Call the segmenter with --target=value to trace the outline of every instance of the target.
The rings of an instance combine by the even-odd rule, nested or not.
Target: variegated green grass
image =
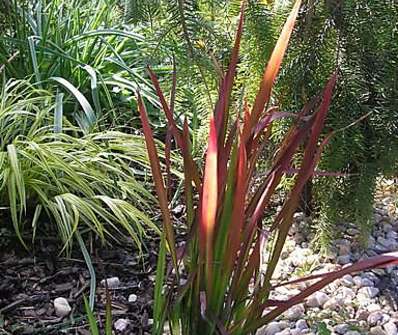
[[[49,223],[57,230],[66,250],[70,250],[75,232],[91,230],[103,241],[120,237],[127,233],[139,248],[148,228],[158,232],[157,226],[149,219],[150,204],[155,200],[145,185],[145,171],[149,165],[143,137],[112,131],[82,135],[79,129],[72,127],[65,118],[61,123],[60,100],[55,101],[50,93],[36,88],[25,81],[9,81],[2,87],[0,108],[0,139],[0,206],[8,208],[16,234],[27,247],[27,242],[22,236],[25,228],[33,228],[33,238],[44,223]],[[64,132],[53,132],[54,124]],[[59,119],[54,122],[54,115]]]

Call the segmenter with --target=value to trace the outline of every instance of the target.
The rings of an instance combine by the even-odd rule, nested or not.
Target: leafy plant
[[[398,146],[396,109],[398,99],[396,63],[398,56],[398,49],[394,39],[398,22],[398,7],[393,3],[377,3],[367,0],[360,2],[349,0],[343,2],[329,1],[309,1],[304,8],[301,21],[285,66],[278,84],[276,97],[284,109],[295,109],[320,89],[337,61],[341,63],[339,69],[339,80],[333,105],[326,125],[334,129],[346,128],[340,135],[332,139],[322,158],[320,168],[329,171],[341,171],[348,174],[335,178],[314,178],[313,199],[320,217],[316,240],[323,247],[329,247],[331,242],[338,236],[339,231],[335,225],[342,222],[354,223],[360,229],[362,242],[367,243],[369,235],[373,227],[373,206],[377,177],[395,172],[398,159]],[[345,126],[366,115],[368,116],[354,127]]]
[[[57,230],[61,239],[69,251],[75,232],[93,231],[104,242],[106,238],[117,239],[123,236],[122,230],[128,233],[140,248],[142,237],[146,235],[145,227],[158,230],[145,213],[153,199],[149,191],[145,188],[143,174],[148,163],[143,137],[114,131],[95,133],[79,137],[80,131],[63,119],[63,133],[54,133],[54,109],[60,108],[54,102],[50,93],[43,90],[38,90],[25,81],[9,81],[4,85],[1,93],[0,116],[0,172],[0,205],[8,210],[17,235],[24,244],[23,232],[26,227],[33,230],[33,240],[37,232],[52,229]],[[51,225],[45,224],[49,220]]]
[[[329,141],[331,134],[320,140],[321,133],[332,97],[337,75],[333,74],[319,97],[313,99],[303,107],[276,152],[270,169],[259,185],[254,183],[257,160],[269,137],[273,120],[290,115],[269,107],[273,84],[278,73],[301,3],[297,0],[281,33],[267,66],[252,108],[245,102],[235,121],[231,121],[230,100],[238,59],[239,48],[243,26],[245,1],[242,5],[242,10],[229,68],[222,81],[219,98],[210,121],[208,144],[203,173],[196,166],[191,156],[188,127],[185,121],[181,131],[173,117],[173,110],[166,101],[155,76],[151,73],[152,80],[165,112],[169,128],[182,154],[184,162],[186,219],[189,232],[185,245],[179,250],[176,246],[172,220],[168,205],[168,195],[166,191],[156,147],[143,100],[138,92],[137,98],[153,176],[163,220],[163,233],[155,289],[155,314],[154,334],[162,334],[166,319],[173,334],[252,334],[291,307],[336,279],[351,272],[398,263],[398,253],[392,253],[368,259],[334,272],[298,279],[289,283],[307,280],[318,280],[300,293],[285,301],[270,300],[270,294],[275,287],[286,284],[272,281],[303,187],[313,173],[324,147]],[[285,199],[281,210],[267,226],[261,224],[270,206],[270,199],[283,176],[291,171],[293,162],[300,145],[305,147],[294,185]],[[263,246],[268,243],[270,251],[268,262],[262,260]],[[171,256],[171,268],[166,266],[166,252]]]
[[[4,19],[4,33],[0,38],[0,72],[4,72],[8,78],[24,79],[32,76],[40,88],[50,89],[56,85],[69,94],[73,99],[64,99],[65,116],[74,117],[79,108],[79,104],[90,109],[90,116],[85,121],[91,126],[97,126],[99,120],[117,123],[121,115],[117,112],[116,107],[130,108],[132,103],[117,91],[127,90],[134,93],[138,85],[147,99],[157,106],[155,99],[145,80],[140,74],[145,60],[139,52],[145,45],[144,37],[121,25],[118,0],[101,0],[97,1],[77,0],[70,1],[60,0],[51,1],[47,0],[27,1],[8,0],[0,4],[8,14]],[[117,87],[116,93],[110,90],[108,86]]]

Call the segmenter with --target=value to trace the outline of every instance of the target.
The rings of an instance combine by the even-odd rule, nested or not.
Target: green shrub
[[[391,2],[357,1],[330,1],[310,2],[304,8],[296,36],[292,42],[292,48],[277,87],[277,97],[284,110],[294,110],[320,89],[332,69],[339,65],[339,81],[336,88],[337,92],[326,127],[336,130],[344,127],[366,115],[367,117],[352,127],[347,128],[337,136],[332,139],[321,162],[320,169],[327,171],[342,172],[351,175],[334,178],[324,178],[314,179],[314,200],[319,210],[320,222],[323,228],[319,230],[321,244],[326,247],[338,231],[334,228],[339,221],[355,223],[362,231],[364,240],[367,241],[368,234],[372,227],[372,209],[377,177],[383,174],[389,174],[395,170],[398,162],[398,125],[396,114],[398,97],[396,64],[398,57],[398,49],[395,40],[398,12],[397,6]]]
[[[0,98],[0,137],[2,141],[0,147],[0,203],[3,208],[7,208],[16,232],[25,245],[25,239],[21,236],[24,228],[33,229],[33,239],[37,232],[51,228],[57,231],[66,248],[70,250],[75,232],[93,231],[103,241],[110,239],[118,240],[126,231],[139,247],[148,227],[156,231],[156,227],[145,212],[149,212],[153,197],[145,187],[143,174],[148,163],[143,138],[139,136],[110,131],[79,136],[80,130],[64,122],[63,133],[54,133],[54,101],[48,92],[36,89],[25,81],[10,81],[4,85]]]
[[[47,89],[57,86],[61,89],[70,92],[71,87],[77,88],[93,107],[94,117],[89,122],[105,129],[108,124],[124,124],[132,118],[126,119],[124,111],[132,106],[129,96],[123,92],[133,93],[139,86],[146,98],[158,107],[157,100],[140,74],[146,58],[142,56],[146,43],[143,36],[133,32],[131,27],[124,26],[121,19],[122,14],[116,0],[101,0],[94,2],[86,0],[40,0],[36,2],[29,1],[7,0],[1,4],[8,14],[4,18],[4,33],[0,38],[0,72],[5,72],[6,77],[21,79],[33,77],[38,86]],[[64,112],[71,119],[80,107],[75,99],[65,99]],[[49,80],[54,77],[62,79],[57,81]],[[115,86],[116,92],[111,91]]]

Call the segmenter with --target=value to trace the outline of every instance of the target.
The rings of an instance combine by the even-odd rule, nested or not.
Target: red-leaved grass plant
[[[163,334],[165,322],[169,323],[170,333],[191,335],[228,334],[240,335],[255,334],[257,330],[279,316],[293,305],[303,302],[308,296],[348,273],[379,267],[384,267],[398,263],[398,253],[391,253],[367,259],[337,271],[295,280],[290,283],[312,279],[311,284],[299,294],[284,301],[270,300],[270,294],[275,287],[289,283],[274,283],[272,279],[297,207],[302,189],[313,173],[323,149],[331,135],[320,138],[338,75],[332,74],[321,95],[310,102],[295,116],[295,121],[274,155],[272,166],[260,184],[253,182],[256,172],[256,163],[269,138],[273,121],[287,115],[269,107],[272,88],[287,47],[301,3],[297,0],[286,22],[266,68],[252,108],[246,103],[236,120],[231,121],[229,112],[231,94],[238,61],[238,55],[243,27],[245,6],[243,2],[234,46],[229,66],[221,84],[218,101],[211,116],[207,151],[203,171],[197,166],[192,157],[187,121],[180,129],[173,117],[173,98],[168,105],[155,74],[149,69],[150,75],[168,121],[168,129],[183,157],[184,169],[184,198],[186,209],[186,222],[190,231],[183,249],[176,247],[173,224],[168,203],[168,197],[154,140],[143,101],[138,92],[137,99],[157,194],[162,215],[163,231],[157,267],[154,310],[154,334]],[[268,212],[271,198],[284,175],[291,172],[291,165],[296,152],[304,146],[301,165],[297,170],[295,182],[271,225],[264,226],[263,219]],[[271,243],[269,260],[265,266],[261,264],[262,249],[267,242]],[[167,253],[171,260],[170,267],[166,266]],[[175,73],[172,89],[175,93]]]

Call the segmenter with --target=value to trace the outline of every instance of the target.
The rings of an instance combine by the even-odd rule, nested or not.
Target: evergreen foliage
[[[393,1],[327,1],[321,2],[307,1],[293,47],[289,55],[290,59],[284,69],[278,90],[278,98],[284,109],[296,110],[323,85],[331,68],[338,66],[340,73],[338,89],[327,126],[335,130],[343,128],[367,114],[368,116],[356,125],[345,129],[333,138],[325,153],[321,166],[323,170],[344,172],[351,175],[337,178],[320,178],[315,181],[316,201],[320,209],[321,241],[323,245],[327,244],[335,231],[335,223],[345,219],[359,226],[365,239],[371,227],[373,198],[377,176],[392,172],[398,161],[398,139],[396,111],[398,106],[397,66],[398,56],[397,34],[398,22],[398,8]]]

